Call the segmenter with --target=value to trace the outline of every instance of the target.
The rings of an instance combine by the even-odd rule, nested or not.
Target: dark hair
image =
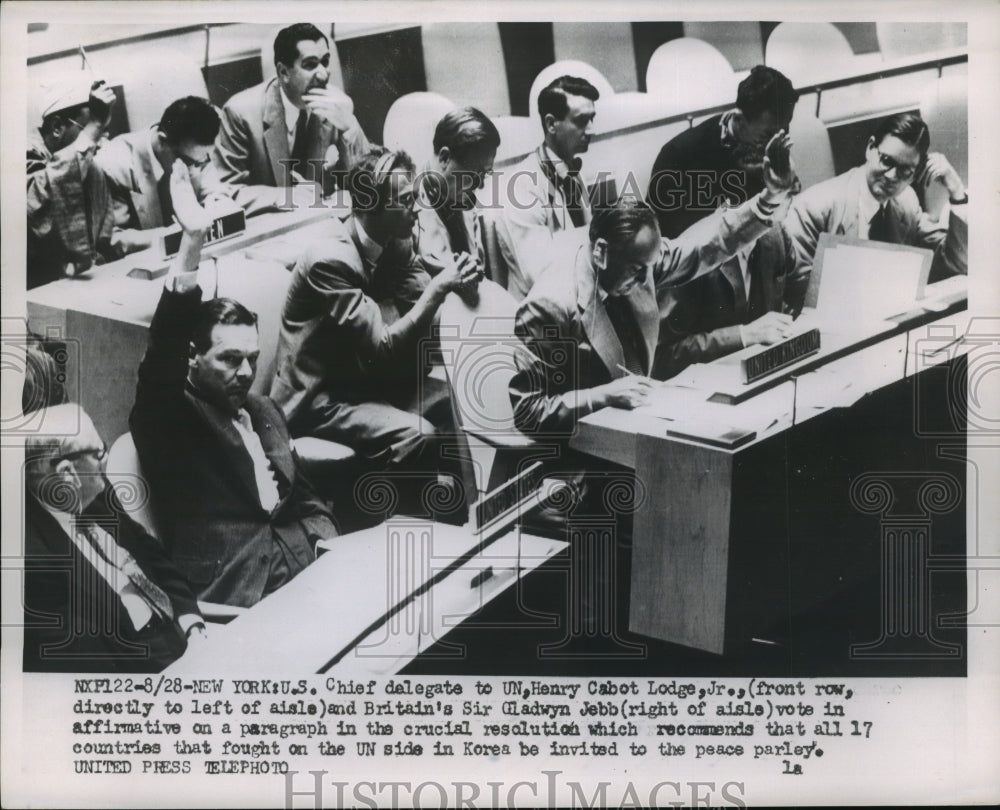
[[[918,149],[921,155],[925,157],[930,145],[930,137],[927,125],[916,113],[901,113],[884,119],[878,123],[872,134],[876,146],[880,145],[886,136],[893,136],[907,144]]]
[[[365,213],[372,213],[387,209],[389,203],[396,202],[390,198],[390,184],[391,174],[394,170],[401,169],[411,173],[415,172],[415,164],[408,154],[403,150],[392,152],[382,147],[375,146],[350,168],[346,181],[346,188],[351,197],[353,210]]]
[[[558,120],[563,120],[568,112],[568,96],[581,96],[595,102],[599,99],[600,93],[594,86],[585,79],[568,75],[564,75],[554,80],[541,91],[536,102],[539,115],[543,122],[546,115],[551,114]]]
[[[433,148],[436,155],[443,147],[447,147],[457,160],[462,161],[476,151],[487,149],[496,150],[500,143],[500,135],[494,124],[484,113],[473,107],[464,107],[447,113],[438,123],[433,138]]]
[[[274,64],[280,63],[286,66],[292,66],[298,56],[298,42],[306,40],[315,42],[321,40],[328,43],[328,38],[312,23],[303,22],[291,25],[279,31],[274,41]]]
[[[598,209],[594,213],[589,228],[589,238],[592,245],[602,238],[608,243],[609,248],[617,249],[629,243],[643,228],[650,227],[658,230],[658,222],[654,212],[646,203],[632,196],[620,198],[612,207]]]
[[[199,354],[205,353],[211,346],[211,335],[213,328],[217,325],[238,325],[257,326],[257,315],[235,300],[230,298],[221,297],[202,302],[199,309],[198,318],[192,338],[195,349]]]
[[[208,146],[214,143],[220,128],[220,118],[214,107],[205,99],[195,96],[188,96],[172,102],[163,113],[158,126],[159,131],[164,134],[168,143],[175,145],[186,139],[190,139],[199,145]]]
[[[775,69],[760,64],[752,68],[750,74],[739,83],[736,104],[747,120],[753,120],[766,111],[772,111],[779,120],[790,119],[798,98],[798,94],[789,79]]]

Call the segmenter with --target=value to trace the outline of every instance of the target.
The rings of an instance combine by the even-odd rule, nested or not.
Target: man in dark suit
[[[235,94],[223,108],[222,125],[213,158],[224,183],[235,187],[235,199],[250,215],[264,210],[315,206],[318,199],[333,192],[338,180],[369,149],[369,142],[353,114],[353,102],[338,88],[328,86],[331,53],[327,37],[310,23],[298,23],[281,30],[273,43],[277,78]]]
[[[343,225],[336,219],[329,221],[327,237],[308,246],[295,267],[283,311],[276,372],[270,396],[283,410],[294,435],[316,436],[350,446],[376,466],[432,474],[451,466],[441,458],[438,428],[451,421],[448,399],[438,397],[427,403],[426,365],[421,355],[421,341],[427,339],[439,306],[449,291],[475,287],[480,277],[475,260],[466,252],[450,261],[432,279],[414,252],[410,236],[414,220],[414,165],[406,154],[377,148],[365,156],[351,171],[347,183],[353,202],[353,212]]]
[[[44,433],[27,436],[25,474],[25,606],[24,669],[31,671],[75,671],[157,672],[184,653],[188,639],[202,638],[205,630],[194,596],[179,571],[167,560],[159,543],[130,519],[104,476],[106,448],[87,414],[75,404],[60,404],[43,410]]]
[[[717,269],[687,284],[664,289],[659,298],[661,321],[660,341],[652,375],[658,379],[668,379],[694,363],[705,363],[752,345],[769,345],[780,341],[791,334],[792,315],[790,301],[802,300],[789,283],[795,264],[795,253],[786,231],[780,224],[769,230],[752,245],[744,248]],[[711,223],[717,214],[692,226],[692,231]]]
[[[734,204],[743,203],[764,188],[762,169],[765,146],[777,132],[788,129],[798,96],[789,80],[776,70],[758,64],[739,85],[735,109],[714,116],[674,137],[662,147],[653,165],[647,201],[657,214],[661,232],[664,237],[675,238],[694,223],[712,213],[724,201]]]
[[[139,369],[137,393],[129,424],[143,468],[150,482],[169,555],[204,600],[248,607],[295,576],[315,559],[315,541],[336,535],[330,512],[304,476],[281,412],[269,399],[249,393],[255,374],[259,347],[256,316],[232,298],[202,301],[197,279],[199,252],[211,220],[197,203],[184,164],[177,161],[170,180],[175,213],[185,232],[150,328],[149,345]]]

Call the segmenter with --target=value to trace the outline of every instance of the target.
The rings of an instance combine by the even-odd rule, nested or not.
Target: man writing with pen
[[[578,592],[570,596],[570,612],[578,610],[586,633],[606,637],[616,631],[608,609],[613,609],[619,628],[627,627],[631,524],[627,493],[633,474],[605,461],[576,452],[567,446],[578,419],[604,407],[632,409],[645,404],[657,372],[662,300],[669,289],[709,273],[770,229],[785,214],[796,180],[790,158],[790,139],[782,130],[769,141],[764,162],[765,190],[740,206],[697,223],[672,241],[662,239],[655,213],[643,202],[621,199],[614,207],[594,212],[587,240],[579,245],[572,260],[551,262],[518,307],[514,329],[528,351],[515,353],[518,370],[509,383],[516,426],[540,442],[555,445],[557,460],[548,464],[548,474],[565,479],[576,491],[571,513],[583,529],[568,533]],[[613,546],[607,533],[585,528],[610,519],[615,527]]]
[[[782,130],[769,142],[765,159],[765,190],[745,203],[698,222],[674,240],[662,239],[654,212],[642,202],[626,200],[594,214],[587,243],[581,244],[571,262],[555,263],[541,277],[518,308],[515,330],[529,351],[518,356],[519,371],[511,381],[510,391],[517,427],[528,435],[565,437],[573,432],[577,419],[606,406],[632,409],[643,404],[657,374],[662,301],[669,289],[709,273],[757,239],[784,216],[796,180],[790,157],[790,139]]]

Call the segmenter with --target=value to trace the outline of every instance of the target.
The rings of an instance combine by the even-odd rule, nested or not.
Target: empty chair
[[[598,70],[586,62],[575,60],[561,60],[543,68],[533,81],[529,94],[529,105],[528,109],[531,116],[537,116],[537,100],[541,90],[554,80],[565,75],[569,75],[585,79],[591,83],[599,92],[602,99],[608,98],[614,94],[614,89],[605,76]]]
[[[457,107],[453,102],[441,95],[429,92],[417,92],[402,96],[393,103],[386,116],[383,131],[383,139],[386,147],[391,150],[405,150],[419,167],[433,156],[433,135],[437,124],[443,116]]]
[[[720,51],[705,41],[694,38],[684,37],[669,41],[658,47],[651,57],[646,73],[646,91],[649,96],[657,98],[662,108],[673,112],[699,109],[732,102],[736,95],[738,81],[730,63]]]
[[[765,46],[765,64],[786,75],[796,87],[850,75],[855,56],[844,34],[831,23],[795,22],[782,22],[772,31]]]
[[[789,131],[794,144],[792,152],[796,170],[804,189],[836,175],[832,147],[827,129],[823,122],[815,116],[811,99],[799,99],[789,126]]]
[[[969,182],[968,163],[968,78],[964,71],[942,76],[929,87],[920,103],[920,114],[928,126],[931,138],[931,151],[943,152],[964,182]]]

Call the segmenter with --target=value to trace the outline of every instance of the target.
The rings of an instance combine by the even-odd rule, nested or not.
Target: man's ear
[[[543,121],[543,131],[548,134],[552,134],[554,130],[554,126],[558,119],[553,114],[549,113],[544,116]]]
[[[193,342],[189,342],[189,351],[188,364],[189,368],[194,368],[196,364],[196,358],[199,353],[196,348],[195,344]]]
[[[608,244],[604,238],[598,238],[594,243],[592,247],[592,253],[593,263],[596,269],[600,271],[605,271],[607,264],[607,256]]]
[[[870,136],[867,142],[866,147],[866,151],[877,147],[876,141],[874,136]]]
[[[447,163],[451,161],[452,157],[449,147],[443,145],[436,155],[440,166],[444,168]]]

